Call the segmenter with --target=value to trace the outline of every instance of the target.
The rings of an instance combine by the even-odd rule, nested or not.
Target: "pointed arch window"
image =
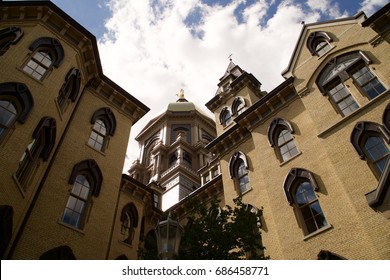
[[[122,241],[127,244],[131,245],[135,235],[135,231],[138,225],[138,213],[137,209],[133,203],[129,203],[122,209],[121,216],[121,229]]]
[[[74,166],[68,183],[72,184],[72,188],[69,194],[67,202],[63,213],[61,219],[62,222],[76,228],[82,229],[86,222],[87,214],[90,210],[92,200],[92,196],[98,197],[99,195],[103,177],[99,167],[94,160],[91,159],[80,162]]]
[[[245,109],[246,105],[245,99],[241,97],[236,97],[233,102],[231,107],[232,109],[232,114],[237,116],[241,114]]]
[[[294,130],[290,122],[287,121],[280,118],[275,118],[271,123],[268,130],[268,140],[271,147],[274,147],[276,153],[280,161],[280,162],[284,162],[297,155],[298,154],[298,150],[295,143],[293,136]]]
[[[236,190],[239,195],[243,194],[247,192],[252,189],[251,188],[249,182],[248,165],[246,155],[241,152],[236,152],[231,158],[229,162],[229,169],[230,177],[235,180]]]
[[[333,41],[329,34],[325,32],[320,31],[318,32],[314,32],[309,35],[307,42],[307,47],[312,55],[315,55],[319,57],[323,56],[326,53],[332,48],[331,42]]]
[[[58,68],[64,57],[64,52],[63,48],[61,44],[57,39],[47,37],[43,37],[38,39],[31,44],[29,48],[32,52],[24,66],[22,67],[23,71],[30,75],[38,80],[43,80],[49,71],[54,67]]]
[[[9,27],[0,30],[0,56],[4,55],[8,50],[10,46],[15,44],[22,38],[23,34],[23,32],[21,28],[17,27]]]
[[[47,161],[55,144],[56,132],[56,122],[53,118],[47,117],[43,117],[40,121],[33,133],[33,138],[32,142],[28,145],[19,162],[19,166],[15,174],[17,180],[23,191],[26,191],[29,182],[35,173],[41,161]]]
[[[144,150],[145,150],[144,155],[144,160],[145,164],[147,167],[154,163],[154,156],[152,152],[154,148],[158,144],[159,140],[159,137],[156,135],[149,139],[148,141],[145,145]]]
[[[88,145],[99,151],[104,152],[107,147],[110,135],[113,136],[116,128],[116,120],[114,115],[110,108],[101,108],[95,112],[91,119],[91,124],[93,124],[92,130],[88,141]]]
[[[299,168],[295,168],[290,171],[285,180],[284,189],[287,200],[293,207],[297,217],[299,226],[301,227],[305,236],[314,233],[319,230],[328,226],[326,219],[315,191],[319,189],[313,173],[307,170]]]
[[[351,142],[361,159],[366,160],[373,173],[379,181],[379,179],[383,173],[390,154],[390,150],[389,146],[390,140],[390,136],[386,130],[382,126],[375,123],[369,122],[358,122],[355,126],[352,132],[351,137]]]
[[[10,100],[0,100],[0,138],[4,133],[5,135],[5,131],[9,129],[13,125],[17,118],[18,113],[16,107],[16,105]]]
[[[0,142],[4,139],[6,135],[11,129],[16,121],[23,124],[26,120],[34,104],[32,96],[29,90],[25,84],[19,83],[0,83]]]
[[[359,92],[365,97],[370,100],[386,91],[385,87],[374,74],[368,65],[372,62],[363,52],[350,52],[334,58],[326,65],[317,78],[316,83],[323,95],[327,95],[337,112],[343,116],[347,116],[359,108],[359,106],[354,97],[346,86],[346,82],[349,80],[353,81],[353,85],[356,86],[357,92]]]
[[[230,109],[228,107],[224,107],[221,111],[219,118],[220,122],[224,127],[228,126],[232,123],[232,119]]]
[[[81,80],[81,74],[79,70],[75,68],[72,68],[67,74],[63,85],[61,88],[57,97],[57,103],[62,114],[63,113],[64,113],[66,109],[71,102],[75,102],[77,98],[79,92]]]
[[[52,249],[42,254],[39,258],[41,260],[76,260],[76,258],[72,250],[69,246],[65,245],[64,245]]]

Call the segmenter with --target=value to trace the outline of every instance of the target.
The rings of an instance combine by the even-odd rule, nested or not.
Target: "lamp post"
[[[181,225],[176,221],[171,218],[169,212],[168,218],[165,220],[159,222],[155,230],[157,239],[158,255],[161,259],[165,260],[172,259],[178,255],[179,246],[183,229]]]

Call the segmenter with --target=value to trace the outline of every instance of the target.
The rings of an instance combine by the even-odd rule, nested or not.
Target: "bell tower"
[[[215,122],[199,109],[193,102],[189,102],[185,97],[184,90],[180,90],[176,102],[169,103],[165,110],[160,114],[149,122],[136,138],[140,145],[140,153],[139,157],[132,165],[129,170],[130,176],[148,186],[152,188],[158,188],[158,191],[161,195],[158,205],[164,211],[168,209],[195,190],[201,186],[200,176],[197,171],[206,164],[210,158],[209,153],[204,147],[216,137]]]

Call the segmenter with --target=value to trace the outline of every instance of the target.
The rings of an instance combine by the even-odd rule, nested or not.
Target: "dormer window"
[[[307,47],[312,55],[316,55],[316,56],[320,57],[327,53],[332,47],[331,42],[332,42],[332,38],[325,32],[314,32],[309,35],[307,42]]]

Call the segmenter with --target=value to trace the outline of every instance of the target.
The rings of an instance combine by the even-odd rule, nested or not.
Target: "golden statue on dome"
[[[182,89],[180,89],[179,93],[175,94],[178,96],[178,100],[175,102],[187,102],[186,98],[185,100],[184,90]]]

